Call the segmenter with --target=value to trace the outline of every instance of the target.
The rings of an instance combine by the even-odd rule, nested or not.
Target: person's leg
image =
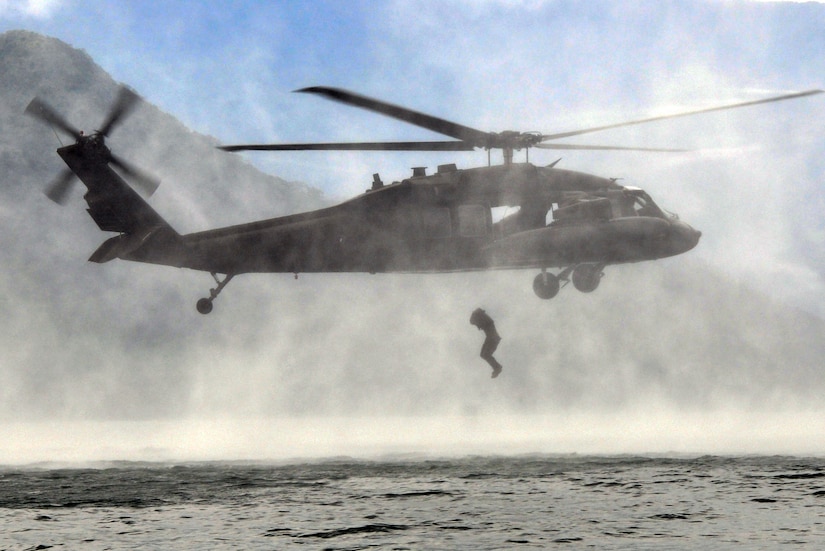
[[[493,337],[488,337],[483,344],[480,355],[493,369],[492,377],[494,378],[498,376],[502,369],[502,365],[493,357],[493,354],[497,348],[500,340]]]

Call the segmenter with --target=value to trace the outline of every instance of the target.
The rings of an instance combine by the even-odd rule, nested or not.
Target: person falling
[[[482,308],[478,308],[472,312],[470,319],[470,323],[485,333],[486,337],[481,349],[480,356],[493,368],[492,378],[496,378],[502,372],[502,366],[493,356],[501,340],[493,320]]]

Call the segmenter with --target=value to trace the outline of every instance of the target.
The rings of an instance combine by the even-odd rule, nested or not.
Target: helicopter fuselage
[[[686,252],[696,245],[700,234],[676,218],[661,211],[642,190],[621,187],[612,180],[583,173],[528,164],[457,170],[454,165],[441,166],[435,175],[418,175],[390,185],[379,185],[348,201],[326,209],[181,236],[187,255],[180,263],[190,268],[230,274],[253,272],[443,272],[493,269],[566,267],[583,263],[612,264],[656,259]],[[648,212],[633,209],[633,202],[644,199]],[[493,214],[504,209],[504,217],[496,221]],[[580,208],[599,201],[601,208]]]

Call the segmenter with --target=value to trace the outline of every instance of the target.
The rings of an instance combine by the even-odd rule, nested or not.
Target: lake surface
[[[139,463],[99,463],[81,469],[41,465],[0,469],[0,549],[19,550],[56,549],[313,549],[536,549],[561,548],[630,549],[734,549],[825,548],[825,459],[788,457],[651,457],[521,456],[517,457],[470,457],[439,460],[422,458],[367,461],[345,458],[293,464],[222,462],[183,464]]]

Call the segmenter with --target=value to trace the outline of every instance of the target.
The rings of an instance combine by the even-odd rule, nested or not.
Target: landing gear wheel
[[[211,299],[207,298],[203,298],[197,301],[196,307],[198,312],[204,315],[209,314],[213,308],[213,304]]]
[[[601,266],[593,264],[583,264],[576,267],[572,274],[572,281],[575,288],[581,292],[585,293],[589,293],[595,290],[599,286],[602,275]]]
[[[210,289],[210,297],[198,300],[196,307],[198,312],[205,315],[210,313],[213,308],[213,302],[224,288],[234,276],[234,274],[226,274],[223,280],[219,279],[218,274],[213,271],[211,274],[217,284],[217,288]]]
[[[535,294],[541,299],[546,300],[553,298],[559,293],[560,285],[558,277],[549,273],[543,272],[536,276],[533,282],[533,289]]]

